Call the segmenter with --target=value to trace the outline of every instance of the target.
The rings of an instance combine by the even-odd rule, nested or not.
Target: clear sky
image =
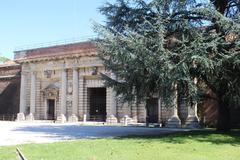
[[[114,0],[1,0],[0,5],[0,51],[1,55],[5,56],[12,59],[13,57],[13,51],[18,47],[23,47],[27,45],[34,45],[34,44],[50,42],[68,39],[86,37],[92,36],[95,34],[92,30],[92,20],[100,23],[104,23],[104,18],[98,11],[98,7],[102,6],[106,1],[110,2]]]

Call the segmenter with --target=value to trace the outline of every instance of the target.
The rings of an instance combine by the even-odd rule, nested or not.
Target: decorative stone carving
[[[47,78],[51,78],[52,76],[52,70],[45,70],[44,73],[44,77]]]
[[[59,86],[58,82],[50,84],[47,86],[47,87],[42,90],[41,91],[42,95],[43,93],[43,97],[47,99],[48,98],[53,98],[57,100],[58,100],[59,94]]]

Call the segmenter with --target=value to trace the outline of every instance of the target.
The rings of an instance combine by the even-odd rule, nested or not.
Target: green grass
[[[193,132],[181,133],[165,136],[134,136],[118,138],[108,138],[100,139],[82,140],[63,142],[44,144],[32,144],[20,145],[18,146],[24,154],[29,160],[240,160],[240,131],[233,131],[226,134],[220,134],[213,131],[195,131]],[[0,160],[12,160],[16,159],[15,146],[9,147],[0,147]]]

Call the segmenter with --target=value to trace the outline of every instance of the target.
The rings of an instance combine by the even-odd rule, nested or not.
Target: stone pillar
[[[30,113],[26,118],[26,119],[31,121],[34,120],[35,109],[36,103],[36,74],[35,72],[31,72],[31,83],[30,98]]]
[[[200,127],[199,123],[199,119],[197,115],[197,102],[195,101],[194,103],[193,101],[193,105],[188,107],[188,116],[186,120],[186,127],[189,128],[198,128]],[[194,78],[194,84],[197,85],[197,78]]]
[[[60,115],[58,115],[57,120],[57,121],[62,123],[66,122],[66,116],[65,118],[66,112],[66,100],[67,86],[66,88],[67,82],[67,70],[65,69],[62,70],[61,81],[61,98],[60,111]]]
[[[135,96],[135,99],[133,103],[130,105],[132,105],[131,110],[132,123],[137,123],[138,121],[138,108],[137,103],[137,99]]]
[[[87,108],[85,106],[85,95],[86,97],[85,93],[86,94],[85,90],[84,77],[81,75],[79,75],[79,99],[78,103],[79,101],[78,107],[79,105],[78,111],[80,120],[86,121],[87,119]]]
[[[174,100],[173,113],[172,117],[169,119],[167,123],[167,127],[172,128],[177,128],[181,127],[181,121],[178,116],[178,95],[177,84],[175,84],[174,87]]]
[[[21,121],[25,120],[26,104],[26,73],[22,71],[21,74],[21,79],[20,94],[20,106],[19,113],[17,115],[17,121]]]
[[[78,70],[77,68],[73,68],[73,98],[72,96],[73,100],[72,113],[72,114],[69,119],[70,122],[78,122],[78,116],[77,118],[78,112],[78,99],[79,95],[78,97],[79,92],[78,81]]]
[[[116,106],[117,108],[116,99],[116,92],[112,89],[114,88],[107,88],[106,91],[106,101],[107,101],[106,105],[107,117],[106,122],[109,124],[115,124],[117,123],[116,112]]]

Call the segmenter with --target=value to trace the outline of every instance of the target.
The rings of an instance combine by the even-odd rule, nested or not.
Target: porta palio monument
[[[92,42],[80,42],[76,43],[53,46],[33,49],[16,51],[15,54],[15,61],[21,65],[21,78],[20,101],[20,108],[17,117],[17,121],[28,120],[54,120],[60,122],[94,121],[106,122],[111,124],[123,122],[125,118],[130,123],[146,122],[146,118],[148,115],[150,123],[166,123],[175,127],[177,127],[181,125],[182,120],[190,119],[192,124],[198,121],[196,108],[188,107],[182,105],[178,108],[166,108],[161,102],[161,98],[156,96],[149,101],[150,108],[147,111],[143,104],[132,104],[122,103],[116,95],[113,89],[105,86],[103,81],[101,78],[100,73],[104,73],[113,76],[110,72],[106,70],[103,64],[97,55],[97,48]]]

